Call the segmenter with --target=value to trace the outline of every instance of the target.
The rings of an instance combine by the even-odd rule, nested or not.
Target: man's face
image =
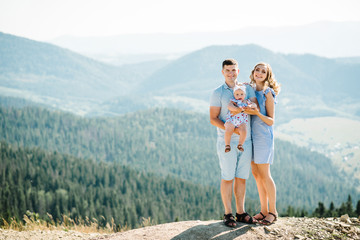
[[[235,82],[239,73],[239,69],[238,69],[237,65],[225,65],[222,70],[222,74],[223,74],[225,78],[225,82]]]

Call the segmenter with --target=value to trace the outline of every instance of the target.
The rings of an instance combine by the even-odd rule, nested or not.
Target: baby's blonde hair
[[[268,63],[261,62],[257,64],[256,64],[254,68],[251,73],[250,78],[251,79],[250,83],[251,85],[255,85],[256,84],[254,79],[253,76],[255,69],[259,66],[265,66],[267,69],[267,75],[265,81],[265,90],[267,86],[273,89],[276,95],[277,95],[280,93],[281,87],[279,83],[276,80],[271,67]]]

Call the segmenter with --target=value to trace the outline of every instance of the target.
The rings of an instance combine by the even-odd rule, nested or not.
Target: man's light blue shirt
[[[228,111],[228,105],[230,101],[233,97],[233,89],[229,87],[225,82],[224,84],[215,89],[210,99],[210,106],[221,107],[221,110],[219,115],[218,118],[225,123]],[[256,97],[254,89],[249,85],[246,85],[246,99],[254,97]],[[249,115],[249,120],[247,124],[247,134],[245,142],[246,141],[251,141],[251,128],[250,124],[251,120],[251,115]],[[218,128],[217,129],[218,138],[224,138],[224,133],[226,132],[222,129]],[[233,134],[231,140],[238,141],[239,137],[239,135],[235,134]]]

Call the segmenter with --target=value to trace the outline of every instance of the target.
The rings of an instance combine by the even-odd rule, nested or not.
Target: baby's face
[[[236,89],[238,90],[234,91],[234,95],[235,99],[240,100],[244,100],[246,96],[246,93],[240,89]]]

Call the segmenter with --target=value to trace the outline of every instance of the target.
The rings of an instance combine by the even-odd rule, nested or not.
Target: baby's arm
[[[228,109],[231,113],[233,116],[237,114],[242,112],[244,110],[243,108],[238,106],[236,103],[231,100],[230,101],[228,105]]]
[[[247,101],[247,104],[249,108],[256,108],[257,107],[256,103],[253,102],[249,99],[245,100]]]

